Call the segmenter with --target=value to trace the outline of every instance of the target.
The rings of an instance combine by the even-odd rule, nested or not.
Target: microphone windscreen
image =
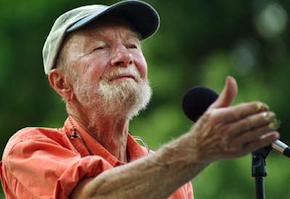
[[[182,103],[182,107],[185,114],[189,119],[195,122],[198,120],[198,119],[218,97],[217,93],[210,89],[205,87],[197,86],[198,87],[194,87],[187,91],[183,99]]]

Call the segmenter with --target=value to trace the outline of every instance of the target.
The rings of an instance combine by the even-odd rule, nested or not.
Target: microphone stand
[[[264,178],[267,174],[266,169],[266,162],[265,160],[268,155],[272,149],[271,146],[268,146],[253,152],[252,153],[252,177],[255,177],[256,191],[256,199],[265,199],[265,195]]]

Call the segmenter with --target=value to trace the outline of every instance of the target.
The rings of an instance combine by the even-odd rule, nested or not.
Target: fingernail
[[[263,105],[265,109],[265,111],[269,111],[270,109],[270,108],[267,104],[263,104]]]
[[[268,127],[273,130],[277,130],[280,126],[281,125],[281,121],[277,120],[274,121],[268,124]]]
[[[268,121],[270,118],[269,112],[263,112],[262,115],[265,120]]]
[[[256,105],[256,108],[258,112],[263,111],[269,111],[270,109],[268,105],[264,103],[260,102],[259,101]]]

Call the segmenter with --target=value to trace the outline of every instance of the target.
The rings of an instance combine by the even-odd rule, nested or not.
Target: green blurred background
[[[211,1],[197,0],[168,1],[146,0],[158,10],[161,18],[161,24],[159,32],[153,37],[143,42],[143,47],[149,66],[149,76],[154,93],[152,101],[148,109],[132,121],[130,129],[133,134],[143,136],[152,149],[157,149],[163,144],[186,132],[193,125],[183,114],[181,107],[181,101],[185,92],[194,85],[201,85],[209,87],[218,92],[222,90],[227,75],[232,75],[237,79],[239,87],[239,94],[234,104],[244,101],[259,100],[265,102],[275,111],[282,123],[280,130],[282,141],[290,143],[290,124],[287,119],[289,111],[290,89],[289,85],[290,71],[289,27],[290,1],[286,0],[275,1],[259,0],[215,0]],[[38,126],[61,127],[66,117],[64,106],[60,99],[49,86],[43,71],[41,51],[43,44],[50,29],[57,16],[70,9],[82,5],[97,3],[109,4],[117,2],[116,0],[89,1],[71,0],[52,0],[46,1],[32,0],[0,1],[0,84],[1,94],[0,101],[2,105],[0,113],[1,147],[2,153],[8,138],[21,128],[28,126]],[[216,162],[211,165],[192,181],[196,199],[242,199],[255,198],[255,187],[254,180],[251,176],[251,154],[240,159]],[[268,175],[265,180],[266,196],[270,199],[290,198],[290,182],[289,159],[272,152],[267,159],[267,167]],[[1,191],[0,197],[5,198]]]

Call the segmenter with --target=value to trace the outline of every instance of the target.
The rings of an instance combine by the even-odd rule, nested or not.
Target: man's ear
[[[72,87],[67,78],[60,69],[52,69],[48,75],[48,79],[51,86],[61,97],[67,101],[72,101],[73,91]]]

